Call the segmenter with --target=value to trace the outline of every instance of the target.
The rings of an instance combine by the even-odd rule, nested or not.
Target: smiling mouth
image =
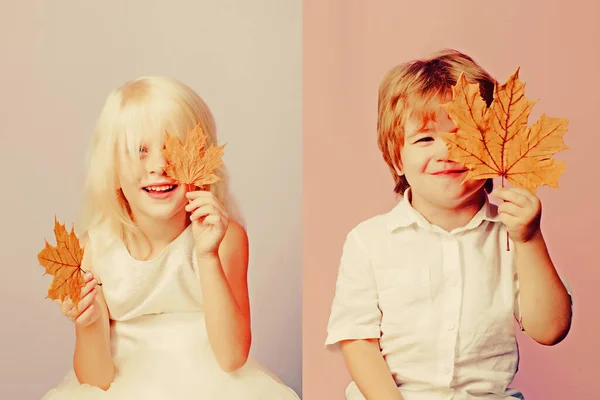
[[[468,171],[467,169],[462,169],[460,170],[454,170],[442,171],[431,174],[433,175],[456,175],[464,173]]]
[[[172,191],[176,189],[178,186],[177,184],[173,184],[171,185],[160,185],[143,187],[142,189],[146,191],[148,193],[167,193]]]

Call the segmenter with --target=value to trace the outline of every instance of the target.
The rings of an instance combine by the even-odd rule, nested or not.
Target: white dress
[[[92,262],[96,276],[102,284],[102,289],[110,312],[112,354],[116,369],[115,379],[107,391],[86,384],[80,385],[73,370],[69,371],[63,381],[44,396],[42,400],[142,400],[184,400],[188,399],[209,400],[298,400],[296,393],[263,368],[251,356],[243,367],[233,373],[227,373],[219,368],[208,341],[203,310],[203,301],[191,231],[190,226],[157,257],[148,261],[138,261],[132,258],[121,241],[114,241],[102,255],[94,254]],[[101,235],[90,233],[91,248],[98,248],[93,244]]]

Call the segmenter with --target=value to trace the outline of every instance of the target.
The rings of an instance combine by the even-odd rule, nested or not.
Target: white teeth
[[[175,186],[173,185],[167,185],[165,186],[155,186],[147,187],[146,189],[150,191],[164,191],[172,189]]]

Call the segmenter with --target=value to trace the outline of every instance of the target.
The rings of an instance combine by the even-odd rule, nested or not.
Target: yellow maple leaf
[[[165,147],[163,153],[167,161],[165,172],[172,178],[183,184],[193,185],[202,188],[223,180],[214,173],[222,164],[223,149],[225,145],[206,147],[207,137],[199,123],[195,128],[188,132],[184,144],[175,136],[171,136],[167,131],[165,142]]]
[[[77,308],[80,300],[81,290],[85,284],[82,274],[81,264],[83,258],[84,250],[81,246],[78,238],[72,228],[70,233],[66,230],[65,225],[60,224],[55,218],[55,225],[54,232],[57,244],[55,247],[51,245],[45,240],[45,247],[38,254],[38,261],[45,269],[44,275],[49,274],[55,276],[48,290],[47,298],[64,301],[68,296]]]
[[[524,85],[518,78],[519,68],[504,84],[495,87],[493,101],[489,108],[481,97],[478,84],[469,84],[462,73],[453,89],[453,97],[450,102],[441,105],[447,112],[457,127],[457,133],[441,133],[449,150],[448,159],[464,164],[469,170],[465,180],[502,177],[502,187],[505,179],[515,186],[523,188],[535,193],[538,186],[544,185],[557,188],[559,179],[566,167],[565,163],[551,158],[555,153],[568,149],[563,142],[563,135],[567,130],[568,119],[548,117],[545,113],[531,126],[527,125],[528,119],[535,102],[527,99],[524,93]]]

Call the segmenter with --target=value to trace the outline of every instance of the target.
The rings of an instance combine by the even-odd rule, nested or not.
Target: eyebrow
[[[433,130],[429,127],[426,126],[422,128],[414,131],[408,132],[410,133],[406,136],[410,138],[411,137],[416,136],[420,134],[431,132]]]

